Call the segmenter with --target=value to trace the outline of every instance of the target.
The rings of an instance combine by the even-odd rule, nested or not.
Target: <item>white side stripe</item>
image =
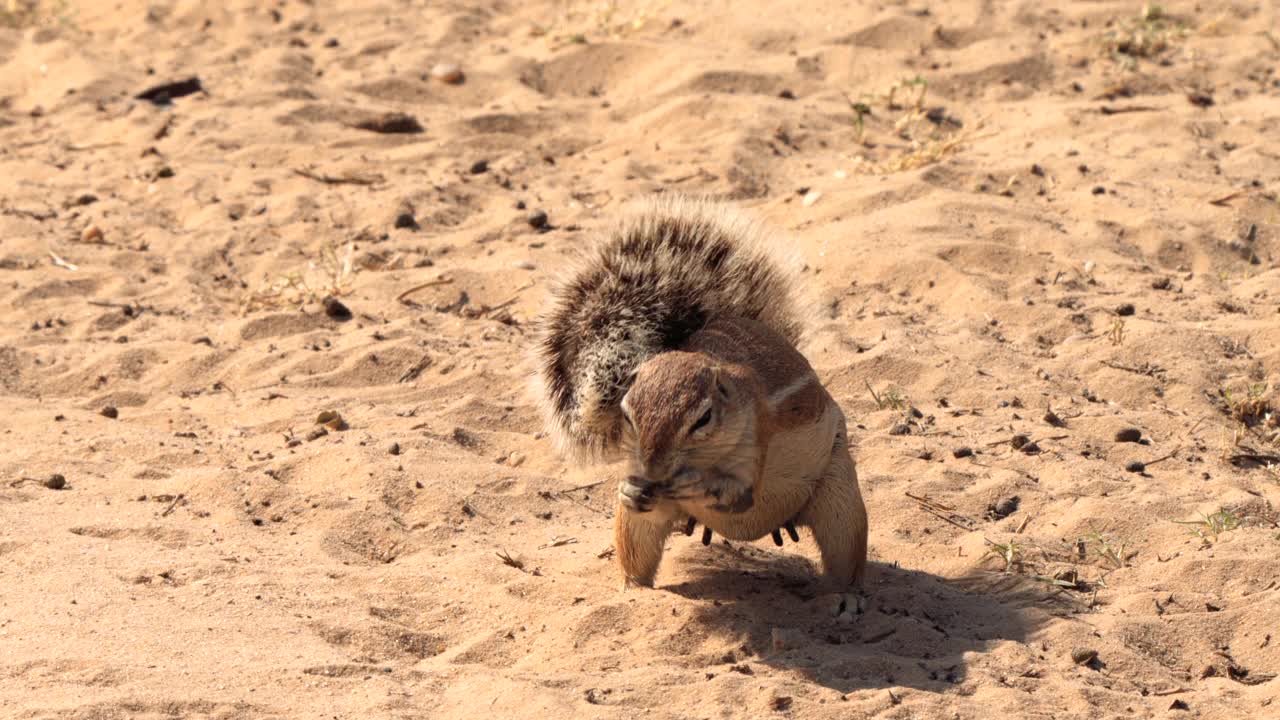
[[[807,387],[816,382],[816,377],[812,375],[807,375],[771,393],[768,398],[768,403],[771,409],[776,409],[795,393]]]

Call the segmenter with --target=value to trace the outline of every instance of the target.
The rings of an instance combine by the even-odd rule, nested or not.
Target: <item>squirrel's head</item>
[[[621,404],[624,426],[622,443],[629,456],[629,475],[641,477],[657,486],[671,485],[678,477],[711,471],[748,478],[759,454],[756,445],[758,403],[751,383],[720,367],[707,354],[686,352],[665,352],[654,356],[639,366]]]

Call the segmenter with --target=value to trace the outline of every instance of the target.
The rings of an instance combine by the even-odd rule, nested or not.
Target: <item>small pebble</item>
[[[1203,108],[1210,107],[1215,104],[1215,100],[1211,94],[1204,92],[1192,92],[1187,95],[1188,101],[1193,105]]]
[[[419,226],[413,213],[405,211],[397,214],[394,221],[394,227],[397,229],[418,229]]]
[[[805,207],[810,207],[816,203],[822,196],[821,191],[813,190],[805,194],[802,200],[802,205]]]
[[[520,210],[526,210],[527,206],[524,200],[520,200],[515,203],[515,209]]]
[[[1136,443],[1140,442],[1142,438],[1142,434],[1140,430],[1136,428],[1126,428],[1117,431],[1114,438],[1116,442],[1123,442]]]
[[[54,490],[60,490],[66,487],[66,478],[61,474],[57,474],[55,473],[43,481],[44,487]]]
[[[1027,435],[1021,434],[1017,434],[1012,437],[1010,441],[1011,446],[1015,449],[1020,449],[1027,445],[1030,441],[1030,439]]]
[[[1099,653],[1094,649],[1080,647],[1082,648],[1076,648],[1071,651],[1071,658],[1076,664],[1081,665],[1090,663],[1097,659]]]
[[[472,164],[469,170],[470,174],[482,174],[488,171],[489,167],[488,161],[483,159],[477,161]]]
[[[795,95],[792,90],[788,89],[784,89],[778,94],[781,99],[791,100],[795,100]]]
[[[337,48],[340,44],[339,40],[335,37],[331,37],[324,42],[324,47],[329,48]]]
[[[83,231],[81,239],[82,242],[89,243],[102,242],[104,237],[103,231],[97,225],[90,225]]]
[[[1134,473],[1140,473],[1144,472],[1146,468],[1145,464],[1139,461],[1132,461],[1126,464],[1125,469],[1127,472]]]
[[[350,320],[353,316],[350,310],[340,301],[336,298],[329,296],[323,300],[324,311],[327,316],[333,319],[343,321]]]
[[[461,84],[465,78],[463,71],[457,64],[449,63],[440,63],[431,68],[430,73],[431,77],[444,83],[454,85]]]
[[[995,503],[990,504],[987,509],[987,517],[991,520],[1000,520],[1016,512],[1020,505],[1020,497],[1015,495],[1001,500]]]
[[[393,112],[380,115],[358,122],[353,126],[359,129],[385,134],[414,134],[421,133],[425,130],[416,118],[404,113]]]
[[[546,212],[540,209],[536,209],[529,212],[526,218],[527,223],[532,227],[536,229],[542,229],[548,226],[548,216]]]
[[[118,409],[113,406],[105,406],[100,411],[100,415],[110,419],[116,419],[119,415]]]
[[[337,411],[327,410],[319,413],[315,422],[320,425],[332,430],[339,431],[345,430],[349,427],[345,420]]]
[[[1171,284],[1170,278],[1162,276],[1153,280],[1150,286],[1154,289],[1161,290],[1166,290],[1170,288]]]
[[[517,269],[528,270],[532,271],[536,269],[535,264],[528,260],[520,260],[514,263],[514,265]]]
[[[960,447],[953,450],[953,456],[958,459],[966,457],[970,457],[974,455],[974,453],[972,449],[968,447]]]
[[[1131,316],[1135,314],[1136,310],[1135,305],[1131,303],[1123,303],[1116,307],[1116,314],[1119,316]]]
[[[400,455],[402,451],[400,446],[398,442],[392,442],[388,447],[388,451],[390,455],[396,456]]]
[[[1095,186],[1092,190],[1092,194],[1097,195],[1102,195],[1106,193],[1105,187],[1101,186]]]

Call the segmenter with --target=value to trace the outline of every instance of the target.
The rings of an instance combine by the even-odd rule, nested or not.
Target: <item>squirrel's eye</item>
[[[693,425],[690,430],[690,432],[696,431],[706,426],[710,422],[712,415],[712,410],[709,408]]]

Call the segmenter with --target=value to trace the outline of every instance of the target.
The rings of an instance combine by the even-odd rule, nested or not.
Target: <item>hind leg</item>
[[[846,433],[842,423],[837,435],[829,465],[826,471],[819,479],[812,499],[797,520],[812,529],[821,554],[825,577],[832,591],[842,592],[861,584],[865,568],[867,552],[868,522],[866,510],[859,490],[854,463],[848,449]]]

